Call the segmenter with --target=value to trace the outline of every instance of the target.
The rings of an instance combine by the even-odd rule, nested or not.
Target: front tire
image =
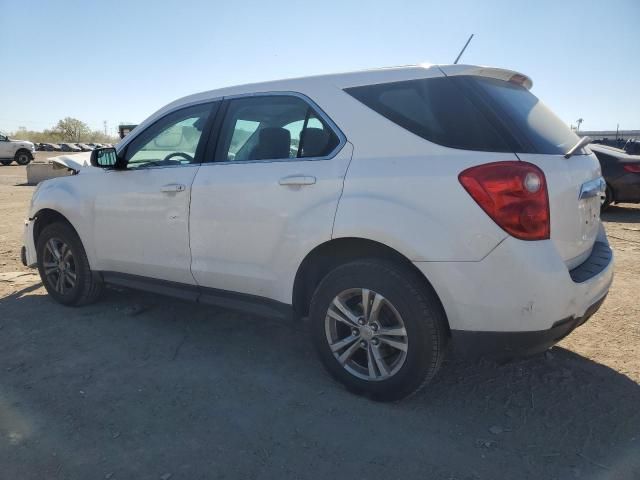
[[[313,341],[321,361],[332,376],[354,393],[366,395],[376,400],[385,401],[399,400],[419,390],[435,376],[444,358],[447,339],[446,318],[436,295],[422,278],[408,266],[381,260],[371,259],[351,262],[336,268],[323,279],[314,294],[310,309],[310,316]]]
[[[78,236],[71,226],[65,223],[54,223],[45,227],[38,237],[36,244],[38,268],[42,281],[49,295],[61,304],[78,306],[94,302],[101,294],[103,285],[101,279],[91,271],[85,250]]]
[[[14,159],[18,165],[24,166],[30,163],[31,159],[31,157],[30,153],[25,150],[19,150],[15,155]]]

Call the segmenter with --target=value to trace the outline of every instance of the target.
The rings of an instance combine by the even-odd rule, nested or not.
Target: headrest
[[[289,158],[290,154],[291,135],[288,129],[277,127],[266,127],[259,131],[259,142],[254,151],[252,156],[254,160]]]
[[[326,149],[330,139],[330,136],[328,132],[319,128],[306,128],[301,133],[302,157],[315,157],[327,155]]]

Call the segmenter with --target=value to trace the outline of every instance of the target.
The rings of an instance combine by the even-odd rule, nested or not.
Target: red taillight
[[[627,164],[623,166],[624,170],[631,173],[640,173],[640,164]]]
[[[459,181],[481,208],[502,228],[514,237],[524,240],[541,240],[550,238],[550,218],[547,188],[544,173],[535,165],[519,161],[505,161],[486,164],[470,168],[459,174]]]

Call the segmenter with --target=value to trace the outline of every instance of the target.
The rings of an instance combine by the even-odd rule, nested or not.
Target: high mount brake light
[[[514,237],[523,240],[542,240],[550,238],[550,216],[548,195],[546,181],[544,174],[537,166],[526,162],[516,161],[503,161],[480,165],[467,169],[459,174],[459,181],[471,196],[496,224]]]

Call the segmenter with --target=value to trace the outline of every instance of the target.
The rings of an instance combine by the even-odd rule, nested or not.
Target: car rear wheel
[[[102,280],[92,272],[82,244],[76,232],[68,225],[64,223],[55,223],[45,227],[38,237],[36,247],[39,273],[42,281],[49,295],[57,301],[65,305],[81,305],[91,303],[98,298],[102,290]]]
[[[408,267],[390,262],[373,259],[355,261],[336,268],[322,280],[313,297],[310,312],[313,341],[322,362],[332,376],[353,392],[383,401],[399,400],[415,392],[428,383],[438,371],[445,354],[447,335],[445,316],[435,295],[420,277]]]
[[[12,162],[12,160],[8,160],[4,159],[6,160],[0,160],[0,162],[3,166],[7,166],[11,164]]]
[[[29,153],[23,150],[22,151],[18,151],[15,155],[14,159],[18,165],[24,166],[30,163],[31,159],[31,157]]]

